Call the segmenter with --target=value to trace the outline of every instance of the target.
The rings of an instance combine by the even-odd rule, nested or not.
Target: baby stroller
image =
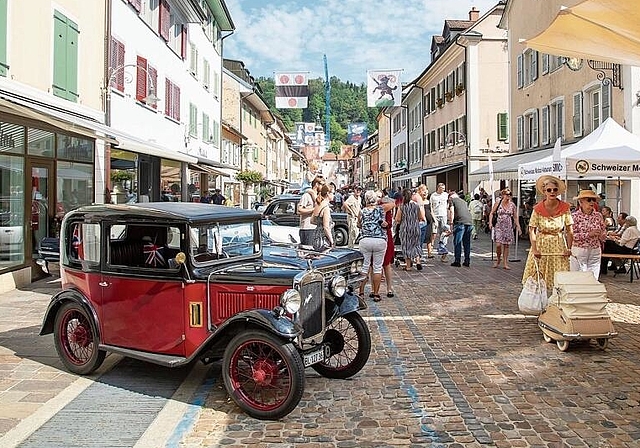
[[[595,339],[597,346],[604,350],[608,345],[608,339],[618,335],[605,308],[608,302],[606,287],[596,279],[591,272],[555,272],[555,285],[547,307],[538,318],[538,324],[543,333],[543,337],[546,342],[556,342],[558,349],[563,352],[568,350],[570,341]]]

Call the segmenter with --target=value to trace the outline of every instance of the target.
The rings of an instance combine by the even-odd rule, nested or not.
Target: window
[[[160,35],[165,41],[169,42],[169,35],[171,23],[171,9],[169,4],[167,0],[160,0],[160,5],[159,26],[158,30]]]
[[[190,50],[189,67],[191,74],[197,77],[198,73],[198,51],[196,46],[192,43],[190,43]]]
[[[113,266],[122,266],[153,269],[173,269],[178,270],[179,266],[173,262],[174,257],[180,250],[181,231],[178,227],[152,225],[146,224],[129,224],[125,225],[116,225],[109,228],[109,252],[108,263]]]
[[[57,161],[57,192],[56,196],[57,200],[57,208],[56,213],[63,215],[72,210],[76,209],[81,206],[90,205],[93,201],[93,186],[94,168],[92,164],[63,161]]]
[[[523,66],[523,55],[521,54],[517,56],[517,87],[521,89],[524,85]]]
[[[524,146],[524,117],[522,116],[518,116],[517,119],[517,149],[521,150]]]
[[[564,116],[564,100],[557,100],[550,105],[550,120],[551,140],[554,141],[559,138],[564,139],[564,128],[563,124]]]
[[[576,92],[573,96],[573,115],[572,119],[573,125],[573,136],[578,137],[583,135],[583,97],[582,92]],[[599,99],[597,108],[599,108]],[[598,120],[599,118],[599,110],[598,112]]]
[[[430,112],[430,94],[428,91],[424,96],[423,100],[424,106],[424,116],[428,116]]]
[[[170,13],[170,21],[169,38],[167,43],[174,53],[184,59],[185,57],[185,52],[183,52],[186,48],[185,46],[186,42],[187,26],[184,24],[185,20],[173,10]]]
[[[208,90],[209,90],[210,86],[210,68],[209,61],[205,59],[203,59],[203,72],[202,77],[203,87]]]
[[[542,114],[541,115],[542,121],[541,125],[542,137],[542,144],[547,145],[550,141],[550,135],[549,112],[549,106],[544,106],[541,110]]]
[[[192,228],[190,232],[190,254],[195,265],[201,265],[219,260],[225,264],[229,262],[229,258],[233,258],[245,256],[252,256],[260,251],[260,235],[257,222],[252,222],[248,223],[239,223],[225,224],[213,223]]]
[[[220,98],[221,80],[219,72],[214,69],[213,72],[213,79],[212,83],[213,87],[213,96],[216,98]]]
[[[205,142],[209,142],[211,139],[211,133],[209,115],[203,112],[202,117],[202,140]]]
[[[78,41],[79,29],[77,24],[56,10],[54,13],[54,51],[53,83],[52,87],[54,95],[75,102],[78,97]]]
[[[7,72],[9,67],[7,63],[7,41],[8,27],[7,4],[7,0],[0,0],[0,76],[7,76]]]
[[[611,83],[605,85],[603,84],[601,88],[602,93],[601,110],[601,120],[604,121],[611,116]]]
[[[537,109],[532,111],[528,111],[524,116],[525,124],[525,148],[533,148],[537,147],[539,142],[538,123],[538,113]]]
[[[546,53],[543,53],[542,56],[542,73],[543,75],[548,74],[549,71],[550,55]]]
[[[534,82],[538,77],[538,52],[534,50],[528,49],[524,53],[523,70],[524,68],[524,84],[528,85]]]
[[[464,64],[461,64],[456,70],[456,76],[457,88],[460,87],[458,88],[464,89],[466,86],[466,69]]]
[[[189,135],[193,137],[197,137],[197,123],[198,113],[197,108],[194,104],[190,103],[189,106]]]
[[[71,264],[83,262],[96,265],[100,263],[100,224],[75,223],[69,226],[66,245],[69,261]]]
[[[430,111],[432,112],[436,110],[436,98],[437,100],[436,93],[436,87],[432,87],[430,91],[430,103],[429,108],[430,106]]]
[[[506,141],[508,138],[508,113],[497,113],[497,139],[500,141]]]
[[[407,124],[407,110],[406,108],[402,108],[400,113],[401,117],[401,126],[402,128],[406,128]]]
[[[140,12],[141,10],[142,4],[142,0],[128,0],[128,4],[129,2],[137,12]]]
[[[125,62],[125,48],[124,44],[112,37],[111,39],[110,52],[110,65],[109,72],[112,76],[109,80],[109,85],[119,91],[124,93],[124,69],[123,69]]]
[[[145,0],[142,5],[140,16],[145,22],[152,30],[157,30],[159,26],[159,19],[160,15],[159,10],[159,0]]]
[[[564,63],[565,59],[564,57],[560,56],[549,55],[549,71],[552,72],[562,67]]]
[[[157,71],[154,67],[150,66],[145,58],[141,56],[137,56],[136,92],[136,100],[137,100],[147,105],[148,99],[151,94],[156,95],[157,89]],[[153,102],[148,105],[153,108],[157,108],[157,104]]]
[[[180,120],[180,88],[174,84],[167,78],[165,81],[165,115],[179,122]]]

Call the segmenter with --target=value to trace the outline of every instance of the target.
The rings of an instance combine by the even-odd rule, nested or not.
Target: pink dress
[[[494,240],[496,243],[509,245],[514,243],[514,219],[516,211],[516,205],[510,200],[505,208],[503,201],[501,201],[497,208],[496,212],[498,216],[496,225],[494,227]]]

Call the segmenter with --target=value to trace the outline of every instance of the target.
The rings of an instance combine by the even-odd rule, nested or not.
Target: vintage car
[[[300,222],[300,217],[296,212],[298,203],[302,195],[290,194],[284,194],[276,197],[268,204],[262,213],[264,218],[283,226],[299,226]],[[333,211],[331,215],[334,225],[334,238],[336,246],[346,246],[348,243],[348,219],[346,213]]]
[[[223,380],[229,395],[247,414],[260,419],[278,419],[292,411],[301,399],[305,384],[305,368],[310,367],[325,377],[343,379],[357,374],[367,362],[371,346],[369,329],[358,311],[367,306],[353,291],[362,279],[362,255],[349,249],[335,249],[323,253],[301,250],[290,245],[264,244],[261,232],[261,215],[255,211],[206,204],[157,202],[128,205],[98,205],[83,207],[68,213],[62,222],[60,269],[62,290],[53,296],[44,317],[40,335],[53,333],[56,350],[66,368],[77,374],[89,374],[101,365],[108,351],[169,367],[181,366],[196,360],[208,363],[221,360]]]

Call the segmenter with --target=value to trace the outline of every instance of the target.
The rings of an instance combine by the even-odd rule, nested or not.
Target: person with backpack
[[[484,211],[484,206],[479,193],[474,194],[474,199],[470,201],[468,208],[470,213],[472,217],[472,237],[474,240],[477,239],[478,233],[482,226]]]

